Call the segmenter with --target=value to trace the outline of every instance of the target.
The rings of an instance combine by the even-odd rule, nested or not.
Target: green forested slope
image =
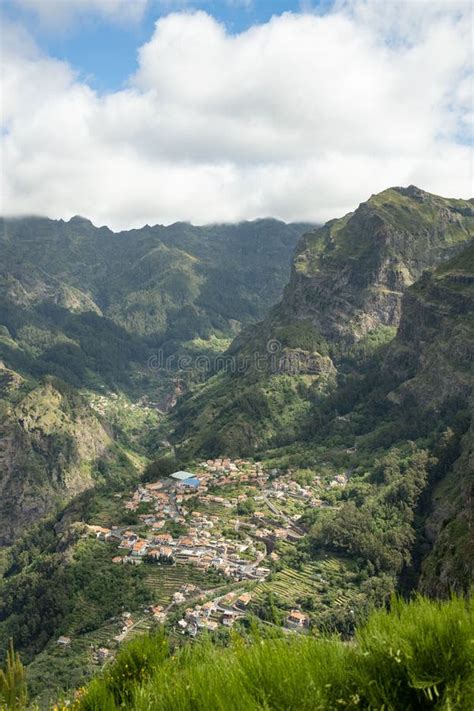
[[[240,372],[220,372],[202,387],[198,387],[183,400],[176,413],[177,437],[189,451],[256,451],[292,440],[307,411],[309,402],[320,398],[340,385],[349,373],[360,371],[364,361],[394,337],[400,319],[404,292],[427,270],[461,252],[474,236],[474,210],[472,201],[450,200],[412,188],[391,188],[372,197],[354,212],[302,237],[295,252],[291,276],[281,301],[262,322],[243,331],[231,345],[228,352],[240,368]],[[407,313],[406,322],[416,329],[416,324]],[[265,356],[256,365],[255,353]]]
[[[292,250],[305,225],[288,225],[271,219],[239,224],[197,227],[181,222],[169,227],[157,226],[115,234],[105,227],[98,228],[79,216],[68,221],[32,218],[0,220],[0,442],[1,542],[9,542],[27,525],[105,477],[109,468],[116,479],[123,467],[136,475],[141,463],[126,451],[131,443],[116,422],[107,422],[107,413],[91,409],[92,393],[106,397],[123,393],[135,403],[142,397],[165,409],[174,395],[178,355],[183,352],[198,354],[218,347],[247,323],[257,320],[280,295],[288,274]],[[159,372],[148,366],[159,351],[174,358],[171,368]],[[136,414],[137,426],[149,416]]]
[[[268,307],[278,300],[287,277],[292,253],[297,240],[308,225],[290,225],[271,219],[232,225],[193,226],[186,223],[177,223],[168,227],[157,225],[115,234],[105,227],[97,228],[88,220],[76,217],[67,222],[35,218],[1,220],[0,231],[2,293],[11,301],[22,306],[53,303],[75,313],[91,311],[110,319],[128,333],[152,337],[155,342],[175,341],[179,343],[197,336],[205,337],[215,330],[233,334],[238,327],[262,317]]]

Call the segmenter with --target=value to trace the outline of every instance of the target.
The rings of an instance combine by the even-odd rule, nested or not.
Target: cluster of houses
[[[263,581],[272,570],[264,564],[266,560],[275,561],[279,556],[274,550],[277,541],[296,543],[305,532],[298,527],[299,515],[290,516],[284,513],[285,504],[298,502],[304,507],[325,505],[318,495],[321,490],[346,486],[346,474],[336,475],[332,481],[323,484],[319,476],[315,476],[311,484],[304,486],[293,480],[291,473],[281,475],[277,470],[265,471],[261,464],[238,459],[216,458],[200,463],[194,472],[179,471],[164,479],[140,485],[124,504],[126,511],[135,512],[139,526],[111,527],[87,526],[87,534],[117,545],[117,552],[111,560],[116,564],[140,565],[144,562],[166,565],[183,564],[192,565],[203,571],[215,570],[230,581]],[[179,632],[193,636],[203,629],[214,630],[221,624],[229,628],[245,613],[251,598],[247,592],[223,597],[187,608],[178,625]],[[299,610],[291,610],[286,617],[286,627],[300,629],[309,626],[309,617]],[[225,516],[225,526],[233,528],[239,535],[225,535],[222,517],[214,513],[216,506],[221,509],[231,509],[232,513]],[[172,604],[183,604],[191,593],[181,588],[174,593]],[[155,619],[161,622],[166,618],[167,610],[157,605],[150,609]],[[115,641],[125,638],[132,623],[129,617],[124,617],[122,629]],[[239,504],[252,500],[248,513],[239,518]]]
[[[168,492],[164,490],[164,482],[158,481],[153,483],[149,483],[139,487],[133,494],[130,500],[125,502],[125,509],[129,511],[136,512],[141,504],[151,504],[155,513],[163,514],[166,517],[178,518],[176,506],[172,501]],[[148,518],[154,518],[154,515]]]
[[[238,619],[244,617],[251,599],[251,595],[245,592],[240,594],[232,593],[214,599],[201,604],[197,604],[193,607],[186,608],[182,618],[177,623],[177,630],[183,634],[187,634],[191,636],[196,636],[202,630],[215,631],[221,624],[225,627],[229,628],[233,626]]]
[[[231,629],[237,621],[245,616],[252,598],[249,592],[237,593],[231,592],[225,595],[195,606],[187,608],[176,626],[177,630],[183,634],[187,634],[193,637],[203,630],[214,631],[221,625]],[[285,620],[285,626],[290,629],[304,629],[309,627],[310,621],[309,616],[298,609],[290,610]]]
[[[228,540],[220,534],[213,535],[212,528],[219,520],[217,516],[207,516],[198,512],[191,512],[190,518],[191,522],[185,535],[174,538],[171,533],[163,531],[153,523],[148,537],[144,538],[132,530],[109,529],[97,526],[87,526],[88,532],[101,540],[117,543],[118,549],[123,551],[125,555],[117,555],[112,558],[112,563],[138,565],[144,561],[169,564],[191,564],[204,571],[212,569],[219,571],[223,576],[235,580],[262,580],[269,574],[270,569],[261,565],[266,553],[262,545],[262,551],[257,551],[251,537],[246,537],[244,541]]]
[[[311,486],[303,486],[293,480],[290,475],[279,476],[275,470],[266,472],[260,463],[253,463],[240,459],[217,458],[208,460],[198,465],[195,473],[180,471],[165,479],[140,485],[125,503],[125,510],[137,512],[140,534],[131,528],[88,526],[88,532],[100,539],[117,544],[120,554],[113,557],[113,563],[139,565],[144,561],[167,564],[190,564],[204,571],[212,569],[233,580],[263,580],[271,570],[262,564],[266,554],[273,550],[272,541],[281,540],[296,542],[304,532],[297,525],[298,516],[288,517],[272,504],[270,499],[283,506],[290,498],[311,506],[321,505],[322,501],[315,497],[315,490],[322,487],[320,477],[315,477]],[[215,504],[231,510],[250,499],[257,505],[268,506],[271,513],[256,510],[245,524],[246,536],[241,541],[225,538],[220,530],[222,522],[219,516],[192,510],[191,506],[197,501],[200,505]],[[335,477],[325,488],[342,487],[348,482],[343,473]],[[186,534],[177,536],[165,530],[168,522],[179,524]],[[238,528],[239,519],[230,519],[229,524]],[[231,494],[240,488],[245,484],[245,493]],[[226,495],[226,487],[231,493]],[[216,487],[221,490],[216,494]]]
[[[267,495],[278,500],[283,500],[290,498],[306,504],[313,508],[324,506],[325,504],[324,500],[315,495],[317,490],[344,488],[347,483],[347,474],[337,474],[328,484],[323,484],[319,476],[315,476],[310,485],[302,486],[298,482],[284,477],[273,480],[270,485]]]
[[[120,403],[120,410],[126,410],[136,411],[141,410],[151,410],[153,404],[145,402],[144,400],[134,403],[128,402],[124,397],[120,397],[115,393],[111,393],[106,396],[104,395],[92,395],[90,399],[90,406],[102,416],[106,415],[110,408],[111,404],[116,404]]]

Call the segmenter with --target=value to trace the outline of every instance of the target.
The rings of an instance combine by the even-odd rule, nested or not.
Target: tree
[[[274,593],[269,591],[264,594],[259,602],[255,604],[254,609],[255,614],[261,619],[281,627],[283,620],[283,614],[279,608],[277,599]]]
[[[249,498],[244,501],[238,503],[237,510],[238,515],[244,516],[252,514],[255,510],[255,502]]]
[[[151,481],[162,478],[168,477],[180,467],[179,462],[171,455],[165,455],[156,459],[146,467],[143,478],[144,481]]]

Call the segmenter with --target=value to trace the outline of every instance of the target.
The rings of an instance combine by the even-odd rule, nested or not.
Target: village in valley
[[[173,620],[173,631],[193,637],[203,630],[215,631],[222,627],[229,628],[247,615],[254,597],[272,573],[280,557],[281,551],[295,546],[307,531],[299,522],[306,509],[329,506],[324,492],[345,487],[347,480],[346,474],[337,474],[324,482],[314,473],[299,483],[290,471],[266,470],[262,464],[238,459],[234,460],[218,458],[197,464],[193,472],[179,471],[155,481],[140,484],[131,495],[116,494],[122,506],[125,520],[136,520],[136,524],[124,525],[120,522],[110,527],[88,524],[84,536],[93,537],[110,545],[113,563],[117,565],[160,567],[170,570],[183,565],[190,573],[195,570],[206,583],[194,584],[191,573],[171,594],[169,601],[154,604],[143,610],[141,617],[124,610],[113,642],[117,645],[124,641],[145,616],[154,623],[163,624]],[[297,607],[288,610],[283,622],[287,630],[309,630],[310,616]],[[110,649],[103,647],[96,651],[99,664],[108,657]]]

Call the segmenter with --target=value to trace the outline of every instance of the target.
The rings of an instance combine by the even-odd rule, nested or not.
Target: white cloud
[[[139,50],[139,69],[126,89],[101,96],[77,78],[68,65],[41,55],[12,32],[4,53],[8,68],[2,72],[5,110],[2,165],[4,214],[41,213],[60,218],[82,213],[100,224],[125,227],[187,219],[199,223],[272,215],[285,219],[325,220],[346,212],[371,194],[392,185],[414,184],[440,194],[469,197],[472,190],[472,150],[457,140],[468,137],[472,117],[469,75],[471,60],[469,8],[463,3],[435,3],[428,13],[420,13],[417,2],[397,3],[399,12],[389,11],[383,23],[378,2],[358,0],[324,15],[288,13],[234,36],[205,12],[172,14],[158,21],[151,40]]]
[[[141,20],[149,0],[14,0],[17,6],[22,9],[35,12],[41,23],[49,27],[62,27],[70,24],[79,17],[95,15],[105,19],[122,23],[135,22]]]

